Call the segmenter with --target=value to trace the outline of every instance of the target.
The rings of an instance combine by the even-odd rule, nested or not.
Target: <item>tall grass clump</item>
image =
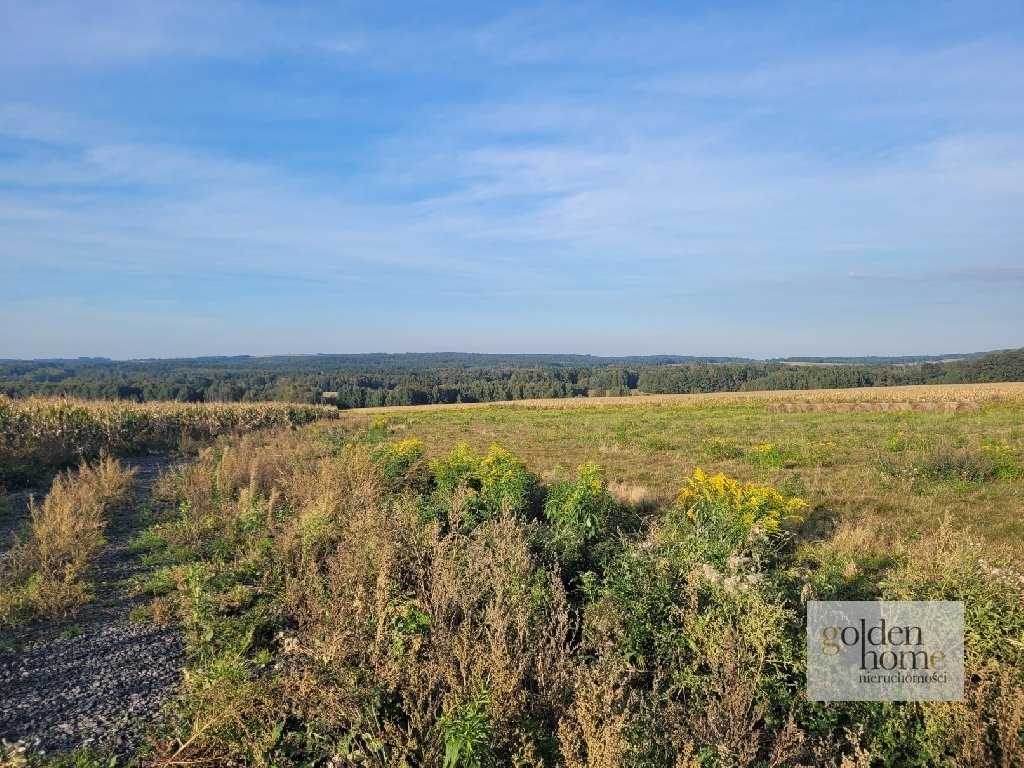
[[[13,545],[0,561],[0,625],[10,625],[41,616],[56,617],[69,615],[89,599],[88,572],[104,543],[103,534],[109,512],[127,501],[133,491],[135,471],[123,468],[115,459],[105,457],[92,465],[83,463],[75,474],[70,472],[56,476],[50,491],[39,505],[33,499],[30,504],[31,519],[25,531],[17,536]]]
[[[962,445],[947,439],[914,451],[903,450],[896,453],[886,446],[889,455],[881,454],[876,460],[876,466],[886,477],[899,481],[916,490],[920,490],[925,483],[972,484],[1011,480],[1024,476],[1024,472],[1016,449],[1007,441]]]

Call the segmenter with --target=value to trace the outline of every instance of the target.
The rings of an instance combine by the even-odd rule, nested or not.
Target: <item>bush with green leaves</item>
[[[883,475],[890,479],[902,482],[915,491],[921,492],[927,487],[926,483],[972,484],[999,481],[1011,481],[1024,475],[1018,452],[1010,442],[984,442],[979,446],[946,439],[920,450],[877,456],[876,466]]]
[[[495,765],[495,759],[489,743],[491,732],[491,724],[486,708],[491,702],[490,692],[482,686],[476,696],[467,703],[454,707],[441,718],[439,726],[445,746],[443,768],[490,768]]]
[[[800,681],[799,611],[790,603],[782,589],[752,566],[748,558],[735,557],[724,567],[713,550],[701,550],[695,539],[708,535],[725,542],[734,534],[725,517],[725,528],[716,531],[709,519],[699,528],[689,521],[694,534],[689,546],[680,546],[679,521],[666,518],[652,529],[646,538],[623,551],[607,569],[603,582],[585,607],[584,649],[630,671],[632,684],[636,716],[629,728],[629,765],[689,764],[684,758],[696,759],[700,765],[750,764],[766,757],[772,737],[785,725]]]
[[[533,516],[540,494],[539,480],[522,461],[500,446],[492,445],[484,456],[478,456],[467,444],[460,444],[443,459],[432,462],[430,466],[434,476],[435,492],[433,496],[434,508],[443,523],[453,523],[458,517],[458,525],[466,532],[484,521],[506,514],[520,517]]]
[[[951,482],[982,482],[1001,478],[1001,474],[1005,475],[1012,472],[1014,455],[1011,449],[1003,450],[999,445],[989,445],[983,449],[970,446],[959,446],[950,442],[943,442],[926,450],[914,464],[922,477],[929,480]]]
[[[771,486],[749,483],[743,484],[721,473],[711,476],[698,467],[678,494],[672,507],[667,513],[662,531],[666,543],[680,555],[684,554],[691,562],[704,563],[723,569],[731,558],[751,558],[756,561],[771,560],[783,540],[783,523],[802,520],[802,512],[808,505],[799,497],[787,497]]]
[[[608,556],[616,549],[613,528],[614,519],[617,511],[615,502],[609,495],[603,469],[592,461],[578,467],[575,479],[555,483],[548,490],[544,504],[544,516],[552,529],[555,544],[565,573],[569,582],[582,572],[600,570]]]
[[[735,442],[719,437],[710,437],[700,442],[699,449],[702,455],[709,460],[714,461],[737,459],[743,456],[743,450]]]
[[[756,466],[763,468],[776,468],[785,466],[791,459],[790,454],[782,449],[774,443],[765,443],[757,445],[749,455],[751,462]]]
[[[381,467],[387,484],[393,490],[410,490],[416,492],[421,492],[427,489],[430,483],[430,470],[424,458],[424,449],[422,441],[418,439],[407,439],[398,442],[379,445],[374,452],[374,457]]]

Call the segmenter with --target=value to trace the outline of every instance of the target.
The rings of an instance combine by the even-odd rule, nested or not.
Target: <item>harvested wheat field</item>
[[[495,403],[465,403],[438,405],[380,407],[360,409],[360,413],[418,410],[486,408],[568,408],[619,407],[641,403],[658,406],[677,406],[759,402],[770,403],[943,403],[1024,402],[1024,383],[1020,382],[945,385],[919,385],[807,390],[781,390],[695,394],[667,394],[652,395],[640,393],[635,395],[611,397],[551,398]]]

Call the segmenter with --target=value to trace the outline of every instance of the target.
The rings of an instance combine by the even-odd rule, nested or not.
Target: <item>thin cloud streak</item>
[[[616,6],[521,6],[503,13],[484,8],[382,15],[372,7],[303,4],[287,13],[270,4],[174,2],[157,7],[108,2],[85,7],[50,2],[10,6],[0,38],[0,135],[0,259],[17,297],[54,298],[59,288],[38,277],[43,268],[93,287],[92,272],[109,274],[110,286],[85,291],[79,305],[96,307],[117,291],[150,293],[157,284],[175,293],[175,311],[153,310],[171,323],[178,312],[207,316],[224,291],[186,292],[187,280],[226,286],[220,275],[237,274],[256,305],[282,306],[314,284],[324,288],[308,311],[338,325],[366,319],[383,347],[416,327],[454,349],[491,306],[509,327],[554,327],[568,340],[609,335],[617,323],[661,323],[665,340],[691,338],[683,329],[717,321],[723,347],[740,342],[748,327],[785,335],[787,317],[766,321],[757,307],[777,287],[814,285],[823,295],[803,298],[823,336],[847,323],[830,312],[839,302],[864,319],[886,311],[878,285],[902,283],[919,307],[930,287],[941,302],[960,283],[989,285],[1000,294],[992,317],[1020,318],[1009,298],[1019,287],[1024,239],[1024,57],[1015,42],[1024,22],[1009,9],[989,9],[990,21],[966,4],[950,3],[922,20],[911,10],[893,10],[884,32],[865,9],[789,6],[686,14]],[[303,331],[302,319],[276,309],[281,338]],[[114,317],[123,307],[94,314],[98,334],[116,332]],[[38,305],[24,305],[29,317],[59,333]],[[920,325],[918,340],[943,331],[941,318]],[[992,324],[978,327],[979,346],[992,333]]]

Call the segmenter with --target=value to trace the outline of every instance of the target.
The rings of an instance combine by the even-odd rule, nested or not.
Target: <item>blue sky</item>
[[[924,354],[1024,345],[1024,11],[1021,2],[883,3],[493,3],[0,2],[0,357],[103,356],[117,357],[379,351],[588,352],[598,354]]]

